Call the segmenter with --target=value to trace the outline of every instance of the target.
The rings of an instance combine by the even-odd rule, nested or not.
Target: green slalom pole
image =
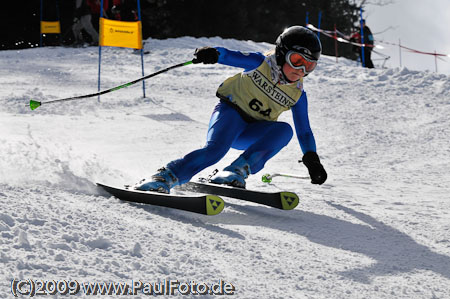
[[[271,174],[264,174],[262,177],[262,181],[266,183],[270,183],[274,177],[280,176],[284,177],[302,179],[310,179],[310,177],[305,176],[301,176],[290,174],[278,173],[275,173]]]
[[[86,98],[102,95],[107,93],[121,89],[142,81],[160,74],[176,68],[192,64],[197,63],[196,59],[175,65],[174,65],[159,71],[148,75],[127,83],[123,84],[122,85],[105,90],[95,93],[91,94],[60,99],[44,102],[34,101],[36,100],[30,100],[29,107],[30,105],[31,110],[34,110],[40,106],[44,104],[48,104],[52,103],[68,101]]]

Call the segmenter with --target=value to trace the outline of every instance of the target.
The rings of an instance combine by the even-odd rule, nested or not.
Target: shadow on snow
[[[360,283],[370,283],[371,277],[411,272],[415,270],[430,270],[450,280],[450,257],[445,255],[434,252],[429,248],[416,242],[413,238],[402,232],[377,220],[371,216],[357,211],[351,208],[338,204],[327,202],[327,204],[352,216],[366,224],[359,224],[327,216],[304,211],[298,209],[291,211],[282,211],[262,206],[249,206],[227,203],[228,206],[240,213],[235,213],[227,207],[221,214],[213,217],[197,215],[186,212],[146,205],[131,203],[127,203],[152,213],[156,213],[160,216],[183,222],[234,238],[243,240],[247,239],[244,235],[221,225],[237,225],[260,226],[303,236],[312,242],[329,247],[362,254],[376,261],[365,267],[352,269],[338,273]]]

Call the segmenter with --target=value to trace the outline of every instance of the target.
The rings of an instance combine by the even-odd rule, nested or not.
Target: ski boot
[[[158,168],[158,172],[151,176],[151,181],[146,181],[146,179],[142,180],[134,186],[134,189],[142,191],[156,191],[156,192],[169,194],[171,188],[179,184],[179,180],[170,169],[163,167],[159,169]]]
[[[221,171],[214,175],[210,179],[210,183],[219,184],[223,184],[228,185],[233,187],[244,188],[247,186],[245,180],[249,175],[251,171],[248,162],[241,156],[228,166]]]

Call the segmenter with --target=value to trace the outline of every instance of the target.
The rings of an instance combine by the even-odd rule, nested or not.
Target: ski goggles
[[[289,51],[286,55],[286,61],[292,68],[297,69],[302,69],[305,74],[308,74],[314,70],[317,64],[317,60],[310,59],[308,58],[304,55],[298,52],[293,51]]]

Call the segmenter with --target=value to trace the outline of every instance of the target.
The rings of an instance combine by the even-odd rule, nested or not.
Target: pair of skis
[[[215,184],[196,182],[190,182],[178,187],[179,190],[189,191],[202,194],[186,195],[176,195],[134,190],[132,187],[119,188],[97,183],[97,185],[115,197],[125,201],[141,203],[166,207],[207,215],[217,215],[223,210],[225,203],[220,196],[229,197],[259,204],[285,210],[292,210],[299,204],[299,198],[295,193],[289,192],[267,192],[255,191]]]

